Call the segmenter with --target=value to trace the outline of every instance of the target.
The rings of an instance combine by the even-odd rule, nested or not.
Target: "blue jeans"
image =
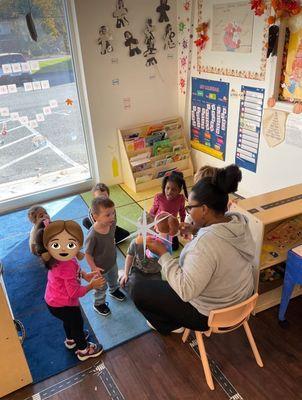
[[[119,288],[118,279],[118,269],[117,264],[113,264],[115,265],[109,270],[105,273],[103,273],[104,278],[105,278],[107,283],[106,283],[100,288],[95,290],[94,293],[94,304],[95,306],[100,305],[105,303],[106,293],[106,291],[109,285],[109,292],[112,293]]]

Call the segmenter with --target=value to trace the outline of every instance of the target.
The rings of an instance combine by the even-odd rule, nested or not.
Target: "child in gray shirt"
[[[105,277],[107,283],[102,287],[94,291],[94,310],[101,315],[106,316],[110,314],[111,312],[106,302],[105,303],[107,284],[109,287],[109,295],[119,301],[125,300],[125,295],[119,290],[118,277],[118,268],[116,262],[116,250],[114,237],[116,224],[115,219],[115,209],[114,204],[111,199],[101,196],[103,197],[97,197],[93,200],[91,210],[93,217],[95,221],[91,229],[88,234],[85,244],[86,248],[85,253],[87,261],[92,271],[97,271]]]

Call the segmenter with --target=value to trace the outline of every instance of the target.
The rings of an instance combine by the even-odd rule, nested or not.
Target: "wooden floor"
[[[259,368],[254,360],[245,336],[243,329],[223,335],[214,335],[205,341],[207,352],[220,366],[223,372],[237,390],[244,400],[281,399],[292,400],[302,399],[302,296],[291,301],[287,316],[290,323],[289,329],[282,329],[277,322],[277,311],[276,307],[261,313],[251,318],[250,325],[264,362],[264,368]],[[219,385],[215,382],[215,391],[210,391],[205,383],[202,368],[198,358],[189,345],[181,343],[181,335],[174,334],[165,337],[153,332],[129,342],[103,355],[102,359],[126,400],[169,400],[180,399],[184,400],[209,399],[213,400],[228,399]],[[107,400],[109,397],[99,378],[95,375],[88,377],[82,382],[51,397],[53,400],[102,399]],[[2,399],[22,400],[94,364],[96,358],[49,379],[41,383],[24,388]]]

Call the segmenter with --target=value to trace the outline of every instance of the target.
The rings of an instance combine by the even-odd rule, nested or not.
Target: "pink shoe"
[[[86,349],[82,350],[78,350],[75,352],[77,356],[80,361],[84,361],[90,358],[98,357],[103,351],[103,349],[102,345],[99,344],[99,345],[89,342],[88,341]]]
[[[66,338],[64,342],[65,345],[67,349],[72,349],[76,347],[76,344],[74,340],[72,339],[68,339]],[[85,329],[84,328],[85,339],[87,340],[89,337],[89,331]]]

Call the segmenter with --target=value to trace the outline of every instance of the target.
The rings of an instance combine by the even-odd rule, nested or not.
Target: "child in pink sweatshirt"
[[[47,284],[45,295],[45,299],[48,308],[51,314],[62,321],[66,335],[65,346],[69,349],[77,348],[76,353],[77,357],[82,361],[92,357],[96,357],[101,354],[103,350],[102,346],[87,341],[88,336],[83,329],[83,319],[80,307],[79,298],[83,296],[89,291],[104,286],[105,280],[101,275],[97,278],[95,273],[87,273],[81,270],[76,257],[80,259],[82,255],[80,252],[83,242],[83,234],[80,226],[75,221],[54,221],[44,228],[42,232],[37,232],[36,238],[38,247],[43,250],[41,256],[48,270]],[[89,282],[85,287],[81,285],[80,277]]]
[[[182,172],[177,171],[173,171],[165,176],[164,177],[162,183],[162,193],[155,194],[154,202],[152,207],[150,211],[150,214],[153,218],[157,215],[162,212],[167,212],[171,214],[176,217],[179,215],[182,223],[185,218],[186,214],[185,209],[185,201],[188,196],[186,184],[185,180],[183,176]],[[177,235],[173,237],[172,248],[173,250],[177,250],[179,246]],[[183,189],[184,195],[181,192]]]

